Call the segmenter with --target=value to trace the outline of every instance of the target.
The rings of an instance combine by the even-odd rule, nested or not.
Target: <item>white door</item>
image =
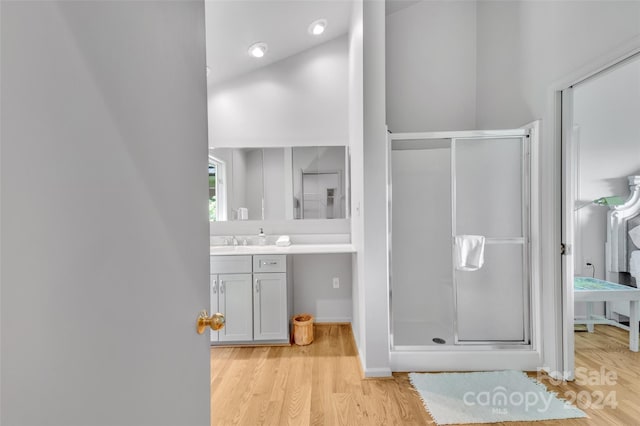
[[[287,302],[287,290],[286,273],[263,273],[254,275],[254,340],[276,340],[287,339],[288,335]]]
[[[197,312],[208,307],[207,128],[203,2],[132,1],[128,2],[2,2],[1,9],[1,222],[1,367],[0,423],[4,426],[31,425],[63,426],[74,425],[163,425],[202,426],[210,423],[210,339],[195,332]]]
[[[251,280],[252,274],[222,274],[218,275],[219,285],[219,302],[218,306],[219,310],[225,317],[226,322],[225,327],[218,332],[220,341],[248,341],[253,339],[253,328],[252,285]]]

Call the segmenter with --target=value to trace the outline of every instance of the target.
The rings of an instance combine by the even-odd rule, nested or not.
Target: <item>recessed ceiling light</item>
[[[248,52],[250,56],[257,58],[262,58],[266,53],[268,48],[267,44],[262,42],[257,42],[259,43],[255,43],[249,47]]]
[[[308,29],[309,33],[313,35],[318,35],[322,34],[325,30],[327,23],[326,19],[319,19],[311,23]]]

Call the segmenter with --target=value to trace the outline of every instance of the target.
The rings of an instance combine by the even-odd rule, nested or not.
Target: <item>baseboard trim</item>
[[[239,343],[235,344],[231,342],[226,342],[228,343],[211,345],[211,349],[222,348],[242,348],[265,347],[289,347],[294,344],[291,342],[275,342],[271,343],[257,342],[251,342]]]
[[[349,317],[316,317],[315,319],[315,323],[320,324],[328,324],[332,323],[337,324],[347,324],[345,323],[351,324],[352,319]]]
[[[413,371],[426,372],[463,371],[488,371],[509,369],[527,371],[536,371],[541,365],[541,354],[533,350],[473,350],[457,351],[453,348],[449,351],[391,351],[390,358],[390,367],[393,372],[409,372]]]
[[[364,373],[364,377],[365,379],[372,378],[377,378],[375,379],[384,378],[391,378],[392,376],[392,372],[390,368],[365,368]]]
[[[334,324],[339,325],[348,324],[351,330],[352,342],[357,354],[358,362],[362,379],[385,379],[392,378],[392,372],[390,368],[366,368],[365,363],[365,357],[364,357],[360,347],[357,345],[353,331],[353,327],[351,321],[346,322],[342,322],[332,323],[327,322],[323,323],[316,323],[321,326]]]

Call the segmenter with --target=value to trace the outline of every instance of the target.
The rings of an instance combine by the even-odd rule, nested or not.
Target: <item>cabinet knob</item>
[[[260,290],[260,280],[256,279],[255,282],[255,290],[257,294]]]
[[[196,329],[198,334],[203,334],[207,327],[209,327],[215,331],[219,330],[224,327],[225,323],[225,319],[224,315],[220,313],[216,313],[209,317],[207,310],[202,310],[199,314],[196,325]]]
[[[212,290],[213,294],[216,294],[217,292],[217,280],[213,280],[212,285]]]

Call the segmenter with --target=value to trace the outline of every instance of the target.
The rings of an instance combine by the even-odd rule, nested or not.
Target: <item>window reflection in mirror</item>
[[[242,220],[338,219],[347,217],[347,166],[346,148],[341,146],[321,147],[236,148],[212,148],[209,152],[209,207],[211,221]]]
[[[238,220],[263,220],[263,150],[254,148],[218,148],[210,150],[209,161],[209,200],[210,221]]]
[[[223,199],[227,199],[221,194],[224,192],[224,162],[212,156],[209,156],[209,221],[215,221],[226,220],[226,217],[223,218],[223,213],[225,210],[219,208],[219,204],[223,202]]]

